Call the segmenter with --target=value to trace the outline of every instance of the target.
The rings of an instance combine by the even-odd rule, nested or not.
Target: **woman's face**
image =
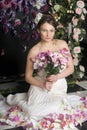
[[[40,28],[39,30],[40,36],[42,41],[49,42],[52,40],[53,40],[55,33],[55,29],[53,25],[52,27],[52,25],[48,23],[44,23]]]

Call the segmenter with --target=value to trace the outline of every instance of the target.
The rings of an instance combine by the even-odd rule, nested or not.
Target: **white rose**
[[[75,54],[76,53],[81,53],[81,48],[78,46],[73,48],[75,49],[73,50]]]
[[[74,28],[74,31],[73,29],[74,34],[77,34],[75,35],[80,34],[81,34],[81,30],[78,28]]]
[[[83,20],[85,20],[85,17],[82,13],[81,18]]]
[[[54,7],[54,9],[57,13],[59,11],[60,7],[59,3],[58,5],[57,3]]]
[[[82,73],[81,71],[79,75],[80,77],[81,79],[84,75],[83,71]]]
[[[85,7],[84,6],[84,2],[80,0],[78,1],[77,2],[77,6],[81,8]]]
[[[85,72],[85,70],[84,66],[80,65],[79,67],[82,72]]]
[[[35,22],[37,25],[42,16],[42,13],[38,13],[36,16],[35,21]]]
[[[87,14],[87,11],[84,7],[83,9],[83,13],[86,14]]]

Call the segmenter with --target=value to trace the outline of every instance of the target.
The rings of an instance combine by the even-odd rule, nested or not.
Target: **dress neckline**
[[[48,52],[48,51],[53,53],[62,51],[63,50],[69,51],[68,50],[68,49],[64,47],[62,48],[58,49],[60,50],[52,51],[48,50],[46,51],[42,51],[37,54],[38,56],[38,54]]]
[[[58,49],[60,50],[54,51],[49,51],[51,50],[43,51],[40,52],[34,57],[29,58],[35,60],[38,55],[42,53],[47,53],[48,51],[52,53],[60,52],[64,50],[67,51],[68,51],[68,49],[64,47],[62,48]]]

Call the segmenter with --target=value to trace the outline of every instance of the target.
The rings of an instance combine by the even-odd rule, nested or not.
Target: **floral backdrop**
[[[63,39],[67,41],[70,48],[73,59],[74,64],[75,68],[75,72],[74,73],[69,79],[70,81],[72,78],[72,82],[75,81],[75,82],[80,79],[84,76],[85,70],[84,66],[80,64],[80,63],[82,56],[82,49],[84,48],[81,48],[80,43],[84,38],[86,36],[86,32],[82,25],[85,20],[87,12],[86,7],[87,9],[87,2],[84,0],[65,0],[67,1],[61,0],[0,0],[0,26],[2,30],[3,33],[6,34],[10,33],[13,37],[17,37],[20,38],[25,41],[25,44],[23,44],[23,48],[25,49],[24,53],[27,49],[29,44],[29,40],[31,39],[35,41],[39,38],[38,34],[36,30],[36,26],[39,20],[44,12],[45,14],[49,13],[53,15],[57,23],[58,23],[57,30],[56,38],[58,38]],[[3,48],[1,53],[4,53],[3,50],[4,52]]]

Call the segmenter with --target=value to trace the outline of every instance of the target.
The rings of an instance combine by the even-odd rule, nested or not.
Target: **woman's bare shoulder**
[[[28,57],[35,57],[39,52],[39,43],[38,43],[35,45],[29,50]]]
[[[59,39],[55,39],[56,43],[61,44],[66,44],[68,43],[64,40]]]
[[[56,39],[56,43],[59,48],[67,48],[68,46],[67,42],[64,40]]]

